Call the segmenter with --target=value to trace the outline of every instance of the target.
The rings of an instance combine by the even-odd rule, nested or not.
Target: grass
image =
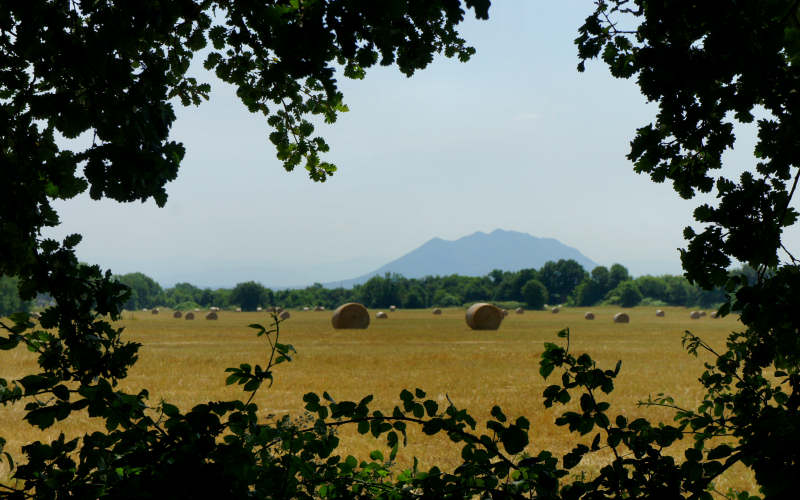
[[[583,320],[584,308],[564,308],[557,314],[541,311],[508,315],[498,331],[470,331],[464,321],[464,309],[445,309],[441,316],[433,316],[429,310],[397,310],[386,321],[373,318],[368,330],[332,330],[329,312],[293,311],[291,318],[282,324],[281,342],[293,344],[298,351],[294,362],[276,367],[274,386],[262,390],[255,399],[265,417],[303,414],[303,393],[328,391],[336,400],[359,399],[367,394],[375,394],[374,407],[390,411],[398,403],[401,389],[419,387],[444,404],[448,396],[458,407],[467,408],[479,423],[487,419],[492,405],[500,405],[511,419],[524,414],[532,423],[531,453],[546,448],[562,454],[574,446],[576,437],[553,424],[558,411],[542,406],[542,391],[549,383],[538,375],[538,363],[544,342],[557,342],[556,333],[565,326],[571,328],[571,351],[590,353],[601,367],[612,368],[619,358],[624,362],[611,401],[610,415],[643,416],[652,421],[672,422],[673,414],[668,410],[638,407],[636,402],[661,392],[674,396],[677,405],[691,408],[699,402],[703,393],[697,381],[707,357],[692,358],[681,348],[681,336],[687,328],[720,350],[728,333],[741,325],[736,318],[690,320],[687,308],[664,308],[667,317],[656,318],[653,306],[629,309],[630,324],[614,324],[611,319],[618,307],[593,308],[595,321]],[[184,409],[206,401],[246,397],[238,388],[224,385],[224,369],[244,362],[266,364],[266,345],[247,325],[256,321],[266,325],[270,320],[266,313],[220,312],[218,321],[174,319],[168,310],[156,315],[144,312],[124,313],[125,338],[143,343],[139,360],[122,386],[131,393],[147,387],[154,402],[162,398]],[[95,425],[85,417],[71,418],[42,433],[22,423],[22,407],[0,408],[7,449],[19,458],[19,446],[36,439],[54,439],[61,432],[78,437]],[[460,446],[413,431],[409,435],[409,446],[401,451],[398,465],[405,466],[417,455],[422,466],[454,466],[460,459]],[[10,379],[35,370],[35,359],[24,350],[0,353],[0,377]],[[354,429],[342,431],[342,452],[364,459],[371,449],[383,448],[383,443],[355,433]],[[725,493],[729,488],[754,490],[751,476],[740,468],[729,471],[715,486]],[[599,453],[584,458],[583,467],[589,472],[598,468],[607,457]],[[681,447],[692,444],[687,437]]]

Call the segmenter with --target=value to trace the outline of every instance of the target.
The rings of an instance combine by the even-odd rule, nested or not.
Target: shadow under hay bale
[[[207,314],[206,313],[205,319],[208,320],[217,320],[218,318],[218,314],[214,311],[212,311]]]
[[[630,322],[630,318],[628,314],[626,313],[621,312],[616,314],[615,314],[613,318],[614,323],[628,323]]]
[[[181,311],[174,311],[173,316],[175,318],[181,318],[183,315]]]
[[[665,316],[665,312],[663,310],[657,309],[655,315],[658,317],[663,317]]]
[[[435,308],[432,310],[432,314],[436,315],[440,315],[442,314],[442,310],[439,308]]]
[[[380,311],[376,313],[376,318],[381,319],[387,319],[388,317],[389,316],[385,313],[386,312]]]
[[[485,303],[475,303],[466,311],[466,322],[469,327],[474,330],[497,330],[504,316],[501,309],[491,304]]]
[[[340,306],[335,310],[331,320],[333,328],[338,329],[365,329],[368,327],[370,320],[369,314],[365,306],[359,303],[347,303]]]
[[[194,320],[195,318],[195,316],[193,312],[188,312],[185,316],[185,320]]]
[[[586,312],[584,316],[585,319],[588,320],[594,320],[595,318],[595,316],[593,312]]]

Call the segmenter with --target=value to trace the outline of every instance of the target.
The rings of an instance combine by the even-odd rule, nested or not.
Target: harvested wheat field
[[[575,437],[553,423],[560,409],[544,409],[541,392],[560,375],[556,370],[546,382],[537,373],[544,342],[564,342],[555,335],[561,328],[570,327],[572,353],[589,352],[601,367],[612,368],[619,358],[624,363],[614,391],[608,399],[612,404],[609,415],[643,416],[653,421],[673,422],[670,411],[637,407],[636,402],[661,392],[671,395],[679,406],[694,407],[703,393],[696,381],[708,357],[691,358],[681,347],[681,335],[687,328],[720,350],[728,333],[740,325],[735,317],[690,319],[685,308],[665,308],[665,317],[656,317],[654,307],[629,308],[629,324],[614,324],[613,317],[620,308],[594,307],[595,321],[584,320],[585,308],[563,308],[558,315],[547,311],[528,311],[523,315],[508,315],[496,331],[473,331],[465,324],[465,309],[444,309],[441,316],[433,316],[430,310],[401,310],[389,321],[372,322],[366,330],[333,330],[330,315],[309,311],[292,311],[291,318],[281,324],[281,342],[292,344],[298,350],[293,362],[277,366],[273,388],[264,388],[255,399],[265,417],[303,414],[303,393],[328,391],[338,401],[374,394],[373,409],[389,410],[398,403],[401,389],[421,388],[444,407],[447,395],[459,407],[469,409],[481,427],[493,405],[500,405],[510,419],[524,414],[532,423],[530,452],[548,449],[565,454],[575,443]],[[126,311],[122,320],[127,338],[142,343],[140,359],[122,386],[131,393],[147,387],[154,402],[164,399],[185,409],[197,403],[244,395],[237,387],[224,385],[224,369],[244,362],[266,364],[266,342],[246,326],[253,322],[270,323],[269,314],[220,312],[218,321],[188,322],[174,319],[171,314],[155,314]],[[0,408],[0,417],[8,450],[17,455],[21,444],[36,438],[55,438],[61,430],[70,436],[79,435],[92,426],[87,419],[72,418],[41,434],[21,422],[22,408]],[[400,451],[398,468],[419,457],[421,466],[453,466],[460,459],[460,447],[443,439],[426,437],[415,430],[409,433],[409,445]],[[0,352],[0,377],[9,379],[31,371],[35,362],[27,351]],[[371,449],[384,449],[383,443],[356,433],[354,429],[341,432],[343,452],[364,459]],[[734,468],[716,483],[716,490],[726,492],[729,488],[754,490],[751,477]],[[596,453],[585,458],[581,466],[587,471],[596,470],[606,457]],[[692,443],[688,437],[681,447]]]

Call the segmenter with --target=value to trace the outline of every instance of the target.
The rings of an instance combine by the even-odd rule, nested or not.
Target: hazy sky
[[[270,131],[263,118],[247,113],[230,88],[208,74],[200,74],[212,84],[211,100],[198,108],[180,108],[172,137],[184,143],[188,151],[177,180],[168,185],[169,201],[162,210],[152,202],[127,204],[91,201],[87,196],[57,204],[64,224],[49,234],[60,237],[71,232],[83,233],[79,257],[119,273],[142,271],[166,286],[184,280],[203,286],[229,286],[251,278],[268,286],[302,285],[351,278],[370,271],[435,237],[453,239],[481,230],[508,229],[559,239],[600,264],[623,263],[635,274],[681,273],[677,248],[683,246],[682,232],[699,200],[681,201],[669,184],[653,184],[648,177],[635,174],[625,156],[636,128],[652,121],[656,107],[646,103],[633,82],[613,79],[600,61],[589,65],[585,74],[578,73],[574,37],[593,4],[587,0],[555,2],[508,0],[492,5],[489,22],[468,21],[461,31],[479,52],[466,64],[442,58],[409,80],[393,68],[373,68],[363,81],[340,80],[349,110],[336,124],[318,129],[333,148],[327,157],[340,168],[326,183],[313,183],[302,169],[285,173],[267,137]],[[741,130],[736,152],[728,155],[730,173],[752,162],[752,130]],[[797,247],[800,239],[796,231],[786,238],[789,247]]]

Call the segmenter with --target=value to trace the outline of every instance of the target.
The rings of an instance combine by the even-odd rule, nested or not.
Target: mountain
[[[467,276],[485,276],[494,269],[513,271],[525,268],[539,268],[548,261],[556,261],[560,259],[573,259],[579,263],[588,271],[598,265],[574,248],[567,246],[555,239],[535,237],[525,233],[497,229],[490,233],[479,232],[451,241],[433,238],[416,249],[376,270],[356,278],[337,282],[325,283],[326,287],[343,287],[348,288],[365,282],[375,275],[383,275],[388,272],[400,274],[407,278],[419,278],[430,275],[444,275],[457,274]]]

